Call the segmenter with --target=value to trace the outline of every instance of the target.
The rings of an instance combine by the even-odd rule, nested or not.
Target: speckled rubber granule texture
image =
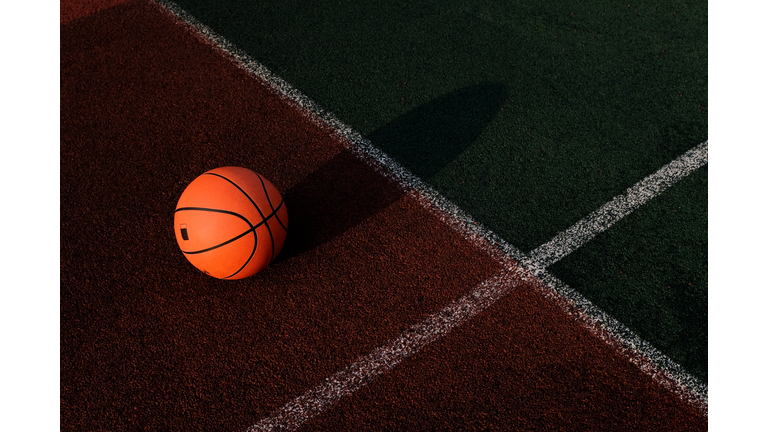
[[[459,298],[499,271],[501,266],[438,219],[392,181],[371,169],[333,138],[333,132],[318,125],[149,1],[130,1],[61,25],[61,430],[242,431]],[[673,395],[666,392],[525,283],[484,311],[303,426],[310,429],[465,429],[469,427],[576,429],[641,429],[662,424],[670,430],[706,429],[706,420]],[[190,180],[210,169],[225,165],[245,166],[267,177],[284,195],[290,219],[288,242],[276,262],[261,273],[240,281],[221,281],[202,274],[184,259],[175,241],[172,223],[176,201]]]
[[[530,431],[534,430],[637,431],[661,430],[670,431],[707,431],[707,420],[693,408],[643,374],[585,328],[577,325],[559,308],[539,295],[533,284],[524,283],[479,316],[423,350],[406,367],[396,368],[307,424],[305,430],[447,430]]]
[[[61,91],[61,430],[243,430],[281,405],[456,298],[498,270],[499,265],[441,223],[387,179],[374,172],[296,110],[146,2],[132,2],[62,26]],[[173,213],[177,199],[190,180],[209,169],[228,165],[245,166],[266,176],[283,192],[289,213],[289,239],[276,263],[257,275],[240,281],[221,281],[205,275],[186,262],[173,235]]]

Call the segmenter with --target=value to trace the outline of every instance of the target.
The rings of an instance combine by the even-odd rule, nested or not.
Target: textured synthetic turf
[[[488,0],[352,3],[321,1],[308,3],[293,1],[255,2],[240,0],[178,0],[179,5],[367,138],[494,232],[524,252],[537,248],[650,174],[707,139],[707,3],[677,1],[661,4],[645,1],[609,4],[584,1],[493,2]],[[626,316],[639,307],[654,316],[676,315],[676,301],[665,295],[653,299],[644,294],[657,289],[652,278],[638,277],[630,282],[638,289],[624,291],[620,299],[593,296],[598,306]],[[639,257],[653,274],[678,271],[669,278],[682,280],[696,272],[706,291],[706,249],[696,249],[686,258],[657,258],[669,245],[657,236],[655,245],[644,239],[649,257]],[[701,337],[682,336],[694,325],[665,320],[672,330],[657,326],[635,326],[632,319],[629,327],[660,343],[682,362],[681,350],[694,350],[706,357],[707,345]],[[707,235],[701,224],[675,224],[682,237],[701,238]],[[602,289],[585,286],[586,281],[571,272],[559,274],[563,281],[585,291]],[[666,221],[642,212],[647,229],[664,230]],[[591,249],[605,254],[595,260],[606,262],[622,251]],[[675,348],[680,338],[667,338],[673,332],[696,346]],[[695,184],[695,194],[706,196],[706,184]],[[694,304],[706,306],[706,297],[699,297]],[[637,231],[621,231],[628,235],[643,235]],[[698,305],[692,315],[703,315]]]
[[[61,430],[243,430],[285,403],[465,293],[498,270],[499,265],[437,219],[392,183],[349,154],[328,130],[308,120],[295,106],[277,96],[149,1],[134,1],[64,24],[61,35]],[[464,332],[479,327],[487,344],[503,336],[510,325],[517,327],[502,344],[518,345],[519,355],[481,360],[496,365],[494,374],[527,392],[510,400],[548,407],[546,414],[566,410],[551,406],[564,400],[550,397],[577,387],[587,391],[591,418],[639,426],[657,420],[641,418],[648,411],[665,423],[700,428],[706,420],[537,294],[521,290],[518,295],[529,299],[508,311],[528,317],[518,322],[467,323]],[[206,276],[187,263],[176,244],[172,227],[174,205],[186,185],[203,171],[223,165],[246,166],[266,176],[284,193],[290,221],[289,240],[277,263],[252,278],[224,282]],[[408,361],[396,369],[423,398],[436,394],[449,403],[464,403],[445,387],[481,372],[452,368],[456,363],[478,358],[490,347],[469,335],[460,334],[412,360],[447,367],[443,381],[430,380]],[[473,419],[484,404],[502,402],[486,384],[461,389],[476,398],[464,414]],[[570,366],[590,362],[579,374],[559,373],[546,365],[566,361],[561,351],[589,353]],[[628,416],[605,402],[617,394],[632,395],[641,415]],[[545,336],[562,329],[565,339]],[[373,394],[386,399],[388,393],[372,388]],[[536,414],[526,414],[529,424],[537,422]],[[617,368],[620,382],[608,379]],[[547,372],[547,380],[528,380]]]
[[[554,274],[570,282],[572,286],[628,326],[699,378],[707,380],[708,307],[707,282],[708,268],[707,261],[707,195],[700,191],[707,191],[708,169],[704,167],[617,224],[615,228],[600,235],[591,242],[550,268]]]
[[[242,430],[294,396],[397,334],[425,315],[439,309],[497,270],[498,265],[432,216],[383,177],[346,152],[328,133],[189,33],[147,2],[132,2],[62,27],[61,202],[61,392],[62,430]],[[240,281],[221,281],[207,276],[188,264],[175,243],[172,212],[183,189],[193,178],[209,169],[225,165],[246,166],[266,176],[283,192],[289,212],[289,239],[276,264],[256,276]]]
[[[707,138],[707,83],[706,4],[677,3],[658,5],[647,2],[605,5],[592,2],[565,2],[501,3],[478,0],[470,2],[375,2],[350,6],[335,2],[271,2],[180,0],[179,5],[394,156],[406,154],[400,161],[436,185],[441,192],[524,251],[537,247],[622,191]],[[466,110],[482,113],[480,122],[463,117],[453,126],[466,128],[444,143],[447,153],[432,145],[379,133],[391,123],[443,103],[449,113],[457,96],[465,99]],[[418,124],[418,138],[427,139],[443,136],[445,124],[439,116],[424,116]],[[466,91],[485,84],[483,92]]]
[[[658,387],[649,376],[637,376],[637,370],[599,342],[581,326],[576,326],[556,307],[532,291],[532,286],[526,284],[515,290],[475,320],[458,329],[443,340],[430,346],[404,368],[395,369],[309,424],[307,430],[456,430],[530,431],[535,430],[645,431],[654,430],[707,430],[707,420],[676,401],[676,396]]]
[[[66,24],[73,20],[90,15],[97,12],[126,2],[130,0],[60,0],[60,24]]]

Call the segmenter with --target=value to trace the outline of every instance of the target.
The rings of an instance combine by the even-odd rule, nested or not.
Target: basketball
[[[178,201],[174,215],[175,234],[180,249],[191,264],[208,275],[221,279],[241,279],[253,275],[267,267],[279,253],[286,239],[288,223],[287,211],[283,198],[276,188],[264,177],[248,169],[240,167],[221,167],[206,172],[195,179],[186,187]]]

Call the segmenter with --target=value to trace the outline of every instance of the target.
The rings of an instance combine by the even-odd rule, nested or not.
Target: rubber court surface
[[[61,429],[68,431],[244,431],[324,380],[387,343],[502,271],[502,264],[452,228],[394,182],[348,150],[342,137],[237,65],[209,42],[152,1],[62,3],[61,40]],[[541,294],[541,281],[531,277],[519,280],[510,292],[485,310],[300,426],[301,430],[707,430],[707,416],[640,369]],[[290,218],[288,242],[275,263],[259,274],[239,281],[215,280],[192,267],[180,252],[173,236],[173,210],[182,191],[199,174],[220,166],[244,166],[264,175],[283,193]]]
[[[708,22],[707,3],[680,1],[657,3],[645,0],[630,3],[559,0],[520,2],[429,0],[356,3],[318,0],[309,5],[300,1],[176,0],[178,12],[208,27],[229,45],[258,62],[354,130],[498,236],[525,253],[545,244],[627,189],[708,139]],[[707,310],[707,166],[620,222],[548,270],[705,383],[708,375]]]

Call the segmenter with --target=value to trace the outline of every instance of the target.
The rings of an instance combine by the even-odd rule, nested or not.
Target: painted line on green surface
[[[295,429],[304,422],[317,415],[341,398],[350,394],[425,346],[488,307],[519,283],[524,274],[533,274],[544,282],[542,294],[558,304],[566,312],[608,345],[620,352],[658,383],[672,392],[705,415],[708,411],[707,386],[642,339],[617,320],[611,317],[568,286],[555,278],[529,256],[502,239],[377,148],[369,141],[239,49],[171,1],[155,0],[175,17],[193,28],[202,35],[201,40],[219,50],[256,79],[264,81],[288,102],[304,113],[311,121],[326,128],[350,150],[381,174],[393,180],[410,196],[477,247],[487,252],[505,266],[505,272],[483,282],[468,294],[412,328],[426,330],[404,333],[389,344],[379,348],[282,407],[249,430]],[[434,326],[431,321],[441,313],[454,317],[455,325]],[[491,299],[491,303],[474,303],[468,299],[478,296]],[[463,305],[460,314],[452,312],[457,304]]]
[[[560,233],[551,240],[535,249],[528,254],[528,260],[531,265],[546,268],[555,263],[577,249],[639,207],[658,195],[708,162],[708,141],[705,141],[628,189],[625,194],[618,196],[566,230]]]

